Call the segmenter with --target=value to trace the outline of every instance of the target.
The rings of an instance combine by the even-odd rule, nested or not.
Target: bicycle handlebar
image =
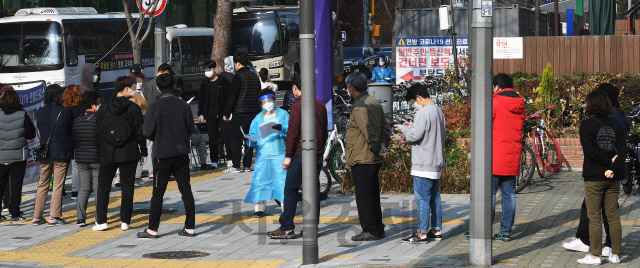
[[[550,106],[539,111],[527,117],[529,117],[529,118],[535,115],[537,115],[552,109],[556,107],[556,105],[551,105],[553,106]]]

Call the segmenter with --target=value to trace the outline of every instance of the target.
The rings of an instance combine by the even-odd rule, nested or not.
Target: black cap
[[[168,72],[172,75],[176,75],[175,74],[172,69],[172,68],[169,64],[165,63],[164,63],[159,66],[157,71],[159,72],[160,71],[170,71]]]
[[[620,105],[618,99],[619,94],[620,90],[616,87],[613,85],[609,83],[601,83],[596,89],[596,90],[600,90],[604,92],[608,97],[612,105],[617,109]]]
[[[142,68],[140,64],[134,64],[129,67],[130,73],[135,72],[142,72]]]

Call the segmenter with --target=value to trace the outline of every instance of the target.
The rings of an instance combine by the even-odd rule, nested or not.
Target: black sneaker
[[[137,237],[140,238],[151,238],[155,239],[159,237],[158,235],[153,235],[147,232],[147,229],[144,230],[144,231],[137,233]]]
[[[265,213],[262,211],[257,211],[259,212],[255,212],[253,216],[255,218],[259,218],[263,217]]]
[[[428,240],[441,241],[442,239],[442,235],[440,231],[439,230],[437,234],[435,234],[430,231],[428,232],[427,233],[427,238]]]
[[[72,192],[71,200],[77,200],[78,192]]]
[[[192,234],[187,232],[186,229],[187,228],[183,228],[179,233],[178,231],[178,235],[183,236],[190,237],[194,237],[197,235],[194,233]]]
[[[80,219],[80,220],[77,221],[78,228],[79,227],[83,227],[87,226],[87,225],[85,220]]]
[[[268,232],[267,234],[270,238],[275,239],[291,239],[296,238],[296,235],[294,229],[286,231],[279,229],[278,229],[272,232]]]
[[[495,234],[494,239],[497,240],[501,240],[505,242],[511,241],[510,240],[510,235],[501,233],[497,233],[499,234]]]
[[[201,167],[202,172],[203,171],[209,169],[209,165],[205,164],[202,164]]]
[[[465,237],[467,240],[470,239],[470,231],[466,231],[464,235],[465,235]]]
[[[364,232],[364,231],[359,234],[351,238],[352,241],[371,241],[378,240],[379,238],[379,237],[368,232]]]
[[[403,239],[402,240],[403,243],[414,244],[424,244],[428,243],[428,239],[429,240],[427,236],[423,237],[418,236],[417,233],[413,233],[411,236]]]

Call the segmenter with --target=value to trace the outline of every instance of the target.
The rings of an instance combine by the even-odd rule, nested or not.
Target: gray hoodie
[[[224,71],[227,72],[234,74],[235,74],[236,70],[235,65],[233,60],[233,56],[229,56],[224,59]]]
[[[412,127],[403,127],[401,130],[405,137],[406,141],[412,143],[411,162],[412,160],[412,171],[427,172],[440,172],[445,165],[445,159],[444,152],[446,131],[445,126],[445,119],[442,111],[436,104],[430,104],[420,109],[419,109],[414,118],[414,122]]]
[[[96,91],[96,86],[93,82],[93,74],[98,68],[99,67],[92,63],[87,63],[82,66],[81,71],[81,82],[80,89],[83,93],[87,91]]]

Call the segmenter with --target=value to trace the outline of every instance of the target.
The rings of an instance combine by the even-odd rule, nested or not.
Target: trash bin
[[[393,84],[384,82],[378,82],[374,83],[368,84],[368,90],[369,94],[380,101],[387,120],[389,122],[393,122],[393,90],[392,88]]]

